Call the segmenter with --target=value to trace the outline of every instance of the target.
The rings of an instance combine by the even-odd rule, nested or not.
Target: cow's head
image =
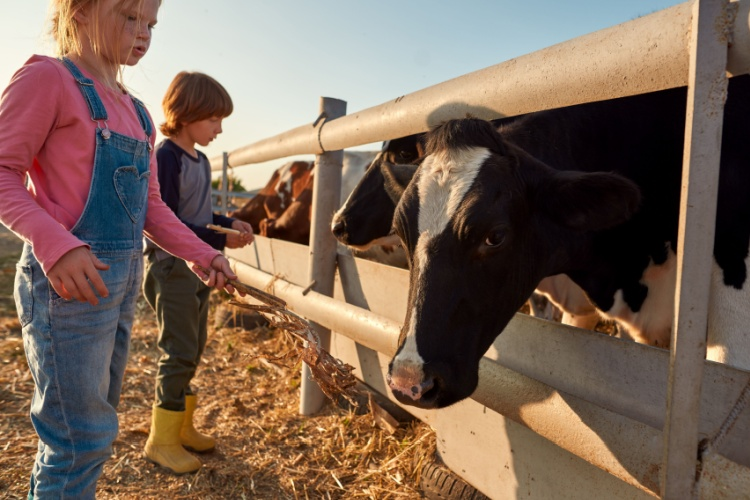
[[[630,219],[641,199],[636,185],[622,177],[607,173],[559,172],[503,140],[489,122],[474,119],[452,120],[429,132],[426,156],[396,209],[393,224],[410,258],[409,304],[396,355],[390,363],[388,381],[394,395],[400,402],[426,408],[443,408],[471,395],[477,386],[479,360],[543,277],[561,272],[586,251],[592,231],[604,230]]]
[[[385,142],[382,150],[372,162],[361,179],[340,209],[334,215],[331,225],[332,234],[343,244],[363,251],[373,245],[395,244],[398,240],[391,236],[392,219],[395,208],[417,168],[415,163],[422,153],[421,140],[424,134],[420,134]]]
[[[314,175],[310,174],[307,178],[307,183],[299,194],[281,214],[278,218],[268,218],[261,221],[260,226],[260,235],[265,237],[284,240],[305,245],[309,245],[313,191]]]
[[[254,197],[250,199],[240,208],[230,213],[229,216],[252,224],[255,234],[262,234],[261,223],[264,219],[277,219],[305,189],[314,166],[314,162],[300,161],[293,161],[285,164],[275,170],[267,183]],[[268,220],[263,224],[268,226]]]

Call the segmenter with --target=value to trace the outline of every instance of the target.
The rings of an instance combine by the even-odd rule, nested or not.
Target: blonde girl
[[[28,362],[35,384],[30,417],[40,440],[30,480],[29,498],[95,498],[96,483],[118,431],[117,408],[127,356],[130,333],[143,272],[142,245],[144,233],[165,250],[189,262],[192,268],[208,286],[233,290],[226,280],[236,278],[222,254],[197,238],[161,200],[158,182],[151,174],[155,167],[153,122],[142,104],[128,93],[121,81],[122,67],[136,65],[149,49],[161,0],[52,0],[52,36],[56,42],[57,58],[34,55],[18,70],[0,98],[0,220],[26,243],[17,268],[14,293]]]

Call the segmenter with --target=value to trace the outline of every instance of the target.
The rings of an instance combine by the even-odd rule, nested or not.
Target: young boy
[[[162,355],[158,363],[151,431],[145,446],[146,458],[178,474],[197,472],[202,464],[196,457],[186,451],[207,452],[214,449],[215,439],[200,433],[193,427],[192,418],[196,405],[196,396],[190,386],[207,340],[207,324],[210,289],[201,282],[182,260],[177,259],[147,240],[146,245],[146,273],[143,286],[144,295],[156,314],[159,331],[158,342]],[[252,227],[248,223],[212,213],[210,164],[206,156],[195,149],[195,145],[207,146],[221,131],[222,120],[231,114],[234,105],[224,87],[211,77],[201,73],[181,72],[174,78],[162,102],[166,121],[159,128],[167,138],[157,146],[158,177],[163,200],[196,235],[215,249],[243,247],[253,241]],[[207,228],[207,223],[238,230],[239,234],[222,234]]]

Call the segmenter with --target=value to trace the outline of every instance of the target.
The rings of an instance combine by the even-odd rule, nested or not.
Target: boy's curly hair
[[[161,131],[167,138],[178,134],[185,124],[191,123],[213,117],[225,118],[233,112],[233,103],[226,89],[213,78],[203,73],[183,71],[176,75],[163,98],[162,105],[166,121],[159,126]]]

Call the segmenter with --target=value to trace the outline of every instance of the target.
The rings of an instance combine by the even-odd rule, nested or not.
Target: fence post
[[[727,0],[699,0],[694,3],[691,35],[686,120],[677,258],[677,281],[675,301],[675,318],[671,341],[666,420],[663,433],[664,445],[661,486],[663,499],[694,499],[697,493],[695,486],[698,448],[698,428],[700,416],[700,398],[706,347],[707,320],[716,214],[724,101],[726,97],[727,34],[719,27],[726,27]]]
[[[229,190],[228,169],[228,153],[225,151],[222,156],[222,170],[221,193],[221,198],[222,200],[220,205],[222,214],[225,215],[228,213],[228,194]]]
[[[314,174],[310,243],[309,274],[309,281],[314,291],[329,296],[333,296],[337,244],[330,230],[330,218],[338,207],[340,197],[343,160],[343,150],[337,151],[324,151],[316,157],[316,164]],[[309,367],[303,363],[301,381],[300,414],[309,415],[316,413],[322,408],[325,396],[316,383],[312,380]],[[320,97],[320,112],[326,121],[346,115],[346,101],[330,98]],[[312,326],[320,337],[322,349],[330,350],[330,330],[314,322]],[[324,120],[318,127],[325,125]]]

